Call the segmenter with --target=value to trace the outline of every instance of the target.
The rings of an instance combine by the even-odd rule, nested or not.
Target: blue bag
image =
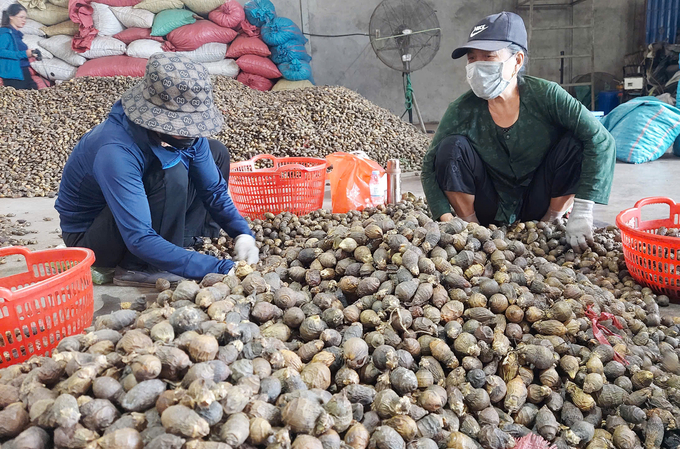
[[[616,142],[616,156],[619,161],[637,164],[655,160],[662,156],[680,135],[680,109],[679,109],[653,97],[640,97],[629,101],[617,107],[604,118],[602,122],[605,127],[612,135]]]
[[[245,4],[244,8],[246,17],[249,23],[257,27],[261,27],[276,18],[276,12],[273,3],[269,0],[251,0]]]
[[[279,70],[283,76],[287,80],[294,81],[309,80],[313,82],[312,73],[312,69],[310,64],[306,62],[298,60],[292,60],[294,61],[283,63],[278,66]]]
[[[261,32],[262,38],[264,42],[271,46],[276,46],[293,41],[304,45],[308,42],[298,27],[293,21],[287,18],[277,17],[262,27]]]
[[[310,62],[313,58],[307,54],[306,49],[302,44],[294,41],[290,41],[270,48],[271,52],[271,59],[276,65],[296,60]]]

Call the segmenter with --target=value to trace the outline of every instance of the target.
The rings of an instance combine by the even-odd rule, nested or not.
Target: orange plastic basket
[[[616,219],[617,225],[620,229],[624,255],[627,267],[632,276],[639,284],[647,286],[658,293],[663,294],[676,301],[680,299],[680,238],[656,235],[655,231],[661,227],[672,228],[680,228],[680,204],[676,204],[673,200],[663,197],[653,197],[643,199],[637,202],[634,207],[621,212]],[[654,204],[667,204],[670,208],[670,217],[666,219],[661,219],[641,221],[641,209],[645,206]]]
[[[242,215],[254,219],[258,218],[262,219],[267,212],[275,214],[286,211],[299,215],[303,215],[322,208],[323,204],[326,175],[326,171],[328,164],[325,159],[299,157],[277,158],[268,154],[257,156],[247,161],[232,163],[230,168],[229,191],[235,206]],[[256,162],[265,159],[272,160],[273,168],[256,169]]]
[[[13,246],[0,249],[0,257],[20,255],[25,258],[28,271],[0,279],[0,368],[25,361],[33,355],[49,356],[63,338],[80,333],[91,324],[94,310],[92,281],[90,268],[95,259],[94,254],[90,249],[82,248],[53,249],[31,252],[23,247]]]

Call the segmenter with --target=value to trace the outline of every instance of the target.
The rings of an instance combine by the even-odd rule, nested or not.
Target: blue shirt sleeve
[[[10,59],[15,60],[28,59],[25,51],[20,51],[14,50],[16,47],[11,34],[9,33],[0,34],[0,59]]]
[[[199,279],[209,273],[219,273],[226,274],[233,267],[232,260],[220,260],[214,257],[186,250],[162,238],[152,227],[151,215],[145,190],[142,179],[144,162],[121,145],[106,145],[99,150],[93,166],[94,176],[100,187],[115,220],[124,242],[131,253],[148,263],[159,269],[192,279]]]
[[[234,238],[239,235],[244,234],[253,235],[246,221],[240,214],[234,205],[227,189],[227,185],[221,173],[215,163],[207,139],[202,139],[196,146],[196,151],[189,167],[189,176],[197,190],[198,194],[211,216],[230,237]]]

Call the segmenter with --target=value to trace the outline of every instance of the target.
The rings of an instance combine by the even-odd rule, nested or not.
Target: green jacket
[[[466,136],[482,160],[499,196],[499,206],[496,217],[497,222],[513,223],[522,205],[522,194],[531,181],[534,173],[547,154],[567,131],[573,131],[575,137],[583,143],[584,149],[581,177],[576,197],[607,205],[612,184],[615,164],[615,140],[592,113],[556,83],[526,75],[520,79],[520,111],[518,120],[507,133],[500,133],[490,114],[487,101],[479,98],[469,91],[450,104],[439,125],[432,142],[423,160],[421,181],[433,218],[437,219],[452,211],[449,201],[435,179],[434,163],[438,145],[445,138],[452,135]]]

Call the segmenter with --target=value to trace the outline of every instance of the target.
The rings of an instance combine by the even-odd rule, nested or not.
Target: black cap
[[[467,54],[468,50],[473,49],[477,49],[487,51],[497,51],[514,43],[527,50],[527,32],[522,18],[516,14],[511,12],[503,12],[488,16],[478,23],[470,32],[467,44],[456,49],[452,54],[452,59],[457,59]]]

